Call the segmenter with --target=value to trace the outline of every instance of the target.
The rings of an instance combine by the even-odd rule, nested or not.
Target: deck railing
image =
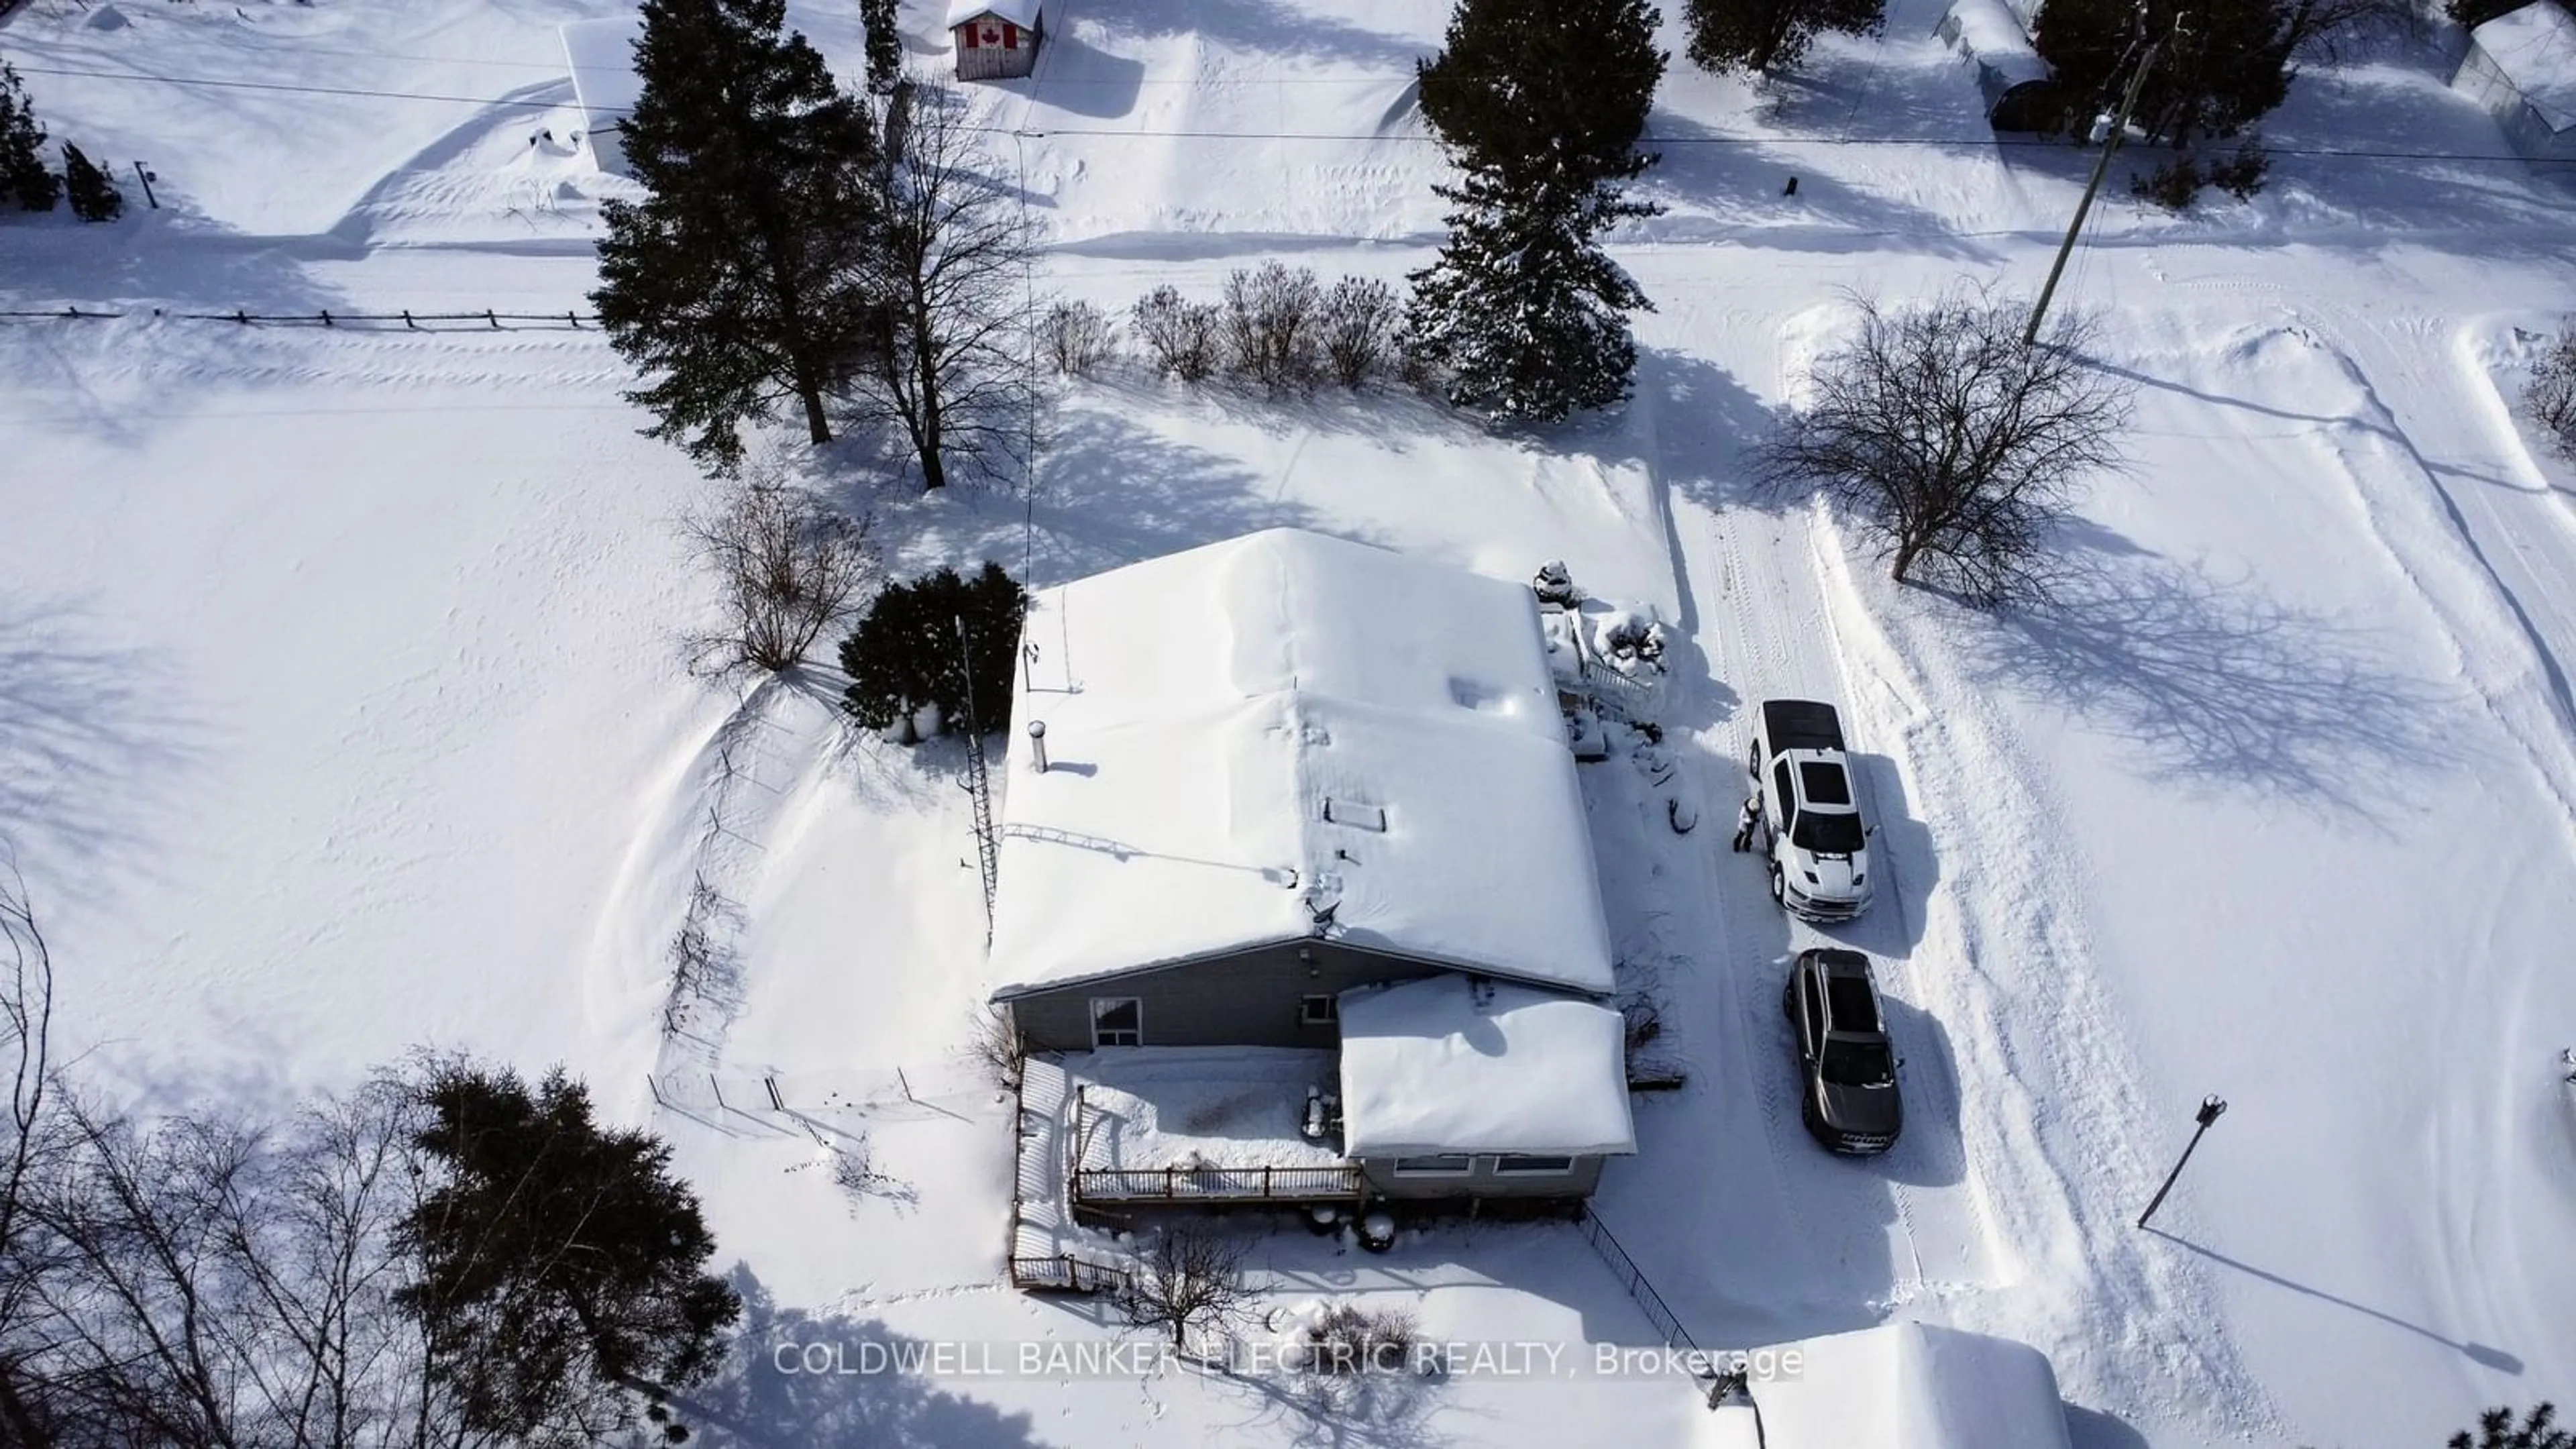
[[[1349,1165],[1318,1166],[1186,1166],[1163,1168],[1083,1168],[1072,1173],[1072,1199],[1083,1204],[1124,1204],[1162,1202],[1324,1202],[1356,1200],[1363,1194],[1360,1169]]]
[[[1129,1282],[1131,1274],[1124,1268],[1068,1254],[1042,1257],[1011,1256],[1008,1265],[1012,1284],[1023,1291],[1092,1294],[1117,1291]]]

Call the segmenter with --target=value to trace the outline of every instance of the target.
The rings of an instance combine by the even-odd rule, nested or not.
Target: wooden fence
[[[405,308],[390,312],[337,312],[323,310],[310,314],[254,314],[241,309],[230,312],[173,312],[153,307],[150,316],[169,320],[230,323],[239,326],[263,325],[392,330],[397,325],[411,331],[461,330],[519,330],[545,328],[578,330],[599,325],[599,316],[571,310],[561,313],[501,313],[493,309],[463,312],[416,312]],[[128,312],[70,305],[57,309],[0,311],[0,319],[33,320],[113,320],[133,315]]]

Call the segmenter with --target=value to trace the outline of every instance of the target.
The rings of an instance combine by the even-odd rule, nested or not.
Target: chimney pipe
[[[1045,743],[1046,726],[1042,720],[1031,720],[1027,726],[1027,733],[1031,741],[1035,769],[1039,773],[1045,773],[1049,769]]]

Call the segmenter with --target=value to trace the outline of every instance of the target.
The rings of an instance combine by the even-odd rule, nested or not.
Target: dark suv
[[[1796,1039],[1803,1093],[1803,1121],[1812,1135],[1833,1151],[1855,1155],[1883,1152],[1894,1144],[1902,1127],[1902,1105],[1896,1075],[1898,1065],[1867,956],[1839,948],[1813,948],[1797,955],[1783,993],[1783,1005]]]

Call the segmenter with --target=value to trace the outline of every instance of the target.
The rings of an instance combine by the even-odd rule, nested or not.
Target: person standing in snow
[[[1760,796],[1757,792],[1747,797],[1740,809],[1736,833],[1733,838],[1732,849],[1739,854],[1749,850],[1752,836],[1762,814]]]

